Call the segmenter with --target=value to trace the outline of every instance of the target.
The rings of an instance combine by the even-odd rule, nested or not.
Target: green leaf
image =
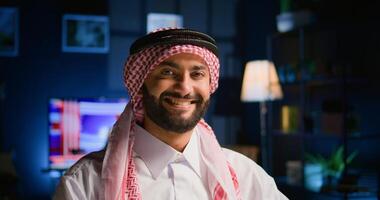
[[[346,158],[346,162],[347,164],[351,163],[353,159],[357,156],[358,152],[359,151],[355,151],[353,152]]]

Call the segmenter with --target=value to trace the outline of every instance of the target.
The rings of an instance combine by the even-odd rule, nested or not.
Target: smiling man
[[[240,199],[287,199],[277,188],[272,178],[254,162],[241,154],[220,147],[212,130],[202,118],[206,111],[212,94],[218,86],[219,70],[219,63],[217,47],[214,39],[203,33],[187,29],[169,29],[151,33],[135,41],[130,50],[130,55],[125,65],[124,75],[125,83],[131,97],[131,101],[116,123],[110,136],[106,149],[87,155],[70,168],[61,179],[55,195],[55,199],[173,199],[211,199],[215,200]]]
[[[145,116],[143,125],[146,130],[150,133],[178,151],[182,152],[189,140],[196,125],[205,113],[209,104],[210,92],[210,76],[207,65],[202,58],[196,55],[185,53],[174,55],[161,63],[153,70],[147,78],[142,88],[143,96],[143,105],[145,112]]]

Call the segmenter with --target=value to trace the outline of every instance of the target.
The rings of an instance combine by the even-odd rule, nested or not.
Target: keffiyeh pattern
[[[144,116],[142,104],[142,97],[139,93],[144,81],[150,72],[159,64],[166,59],[174,55],[182,53],[187,53],[194,54],[202,58],[208,66],[210,73],[210,93],[212,93],[218,88],[219,70],[219,60],[215,54],[203,47],[197,46],[190,44],[183,44],[179,45],[163,45],[153,46],[131,55],[125,64],[124,73],[124,81],[125,85],[128,90],[131,100],[115,125],[109,140],[106,151],[106,155],[103,163],[102,178],[104,180],[105,194],[105,199],[113,200],[128,199],[141,200],[141,195],[138,184],[136,171],[132,156],[132,152],[134,136],[134,124],[142,121]],[[214,200],[240,199],[240,192],[236,174],[231,166],[225,158],[221,148],[216,139],[211,127],[203,120],[198,123],[197,127],[201,132],[201,142],[200,147],[208,150],[201,150],[203,159],[208,166],[208,169],[213,169],[208,178],[209,182],[208,186],[211,194]]]

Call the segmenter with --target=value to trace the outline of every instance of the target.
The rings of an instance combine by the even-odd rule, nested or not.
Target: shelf
[[[373,33],[368,34],[365,30],[369,31],[372,29],[357,29],[358,26],[351,26],[347,24],[331,25],[314,24],[309,26],[297,29],[284,33],[275,33],[267,36],[267,42],[268,58],[276,64],[279,77],[283,91],[284,98],[272,104],[269,113],[269,125],[272,125],[267,136],[271,149],[269,149],[272,159],[271,167],[274,176],[281,176],[286,174],[286,162],[290,160],[305,160],[305,153],[318,154],[329,157],[336,147],[344,146],[346,154],[354,150],[359,152],[357,167],[361,167],[370,169],[379,167],[379,160],[372,157],[378,157],[378,151],[374,151],[380,142],[380,133],[376,128],[377,108],[372,109],[378,100],[377,86],[380,82],[376,77],[376,68],[371,67],[377,64],[378,53],[373,53],[378,49],[376,45],[377,39]],[[284,122],[288,122],[290,127],[294,130],[291,134],[279,130]],[[288,117],[283,117],[283,106],[295,107],[294,111],[289,109]],[[306,198],[289,198],[293,199],[326,199],[324,198],[308,198],[308,194],[303,196]],[[350,198],[356,198],[355,194],[350,194]],[[367,49],[366,54],[362,53],[362,49]],[[302,186],[292,191],[302,190]],[[331,190],[328,195],[336,195]],[[343,199],[335,196],[331,199]],[[322,193],[316,193],[319,197]]]
[[[343,135],[323,134],[324,133],[316,134],[308,132],[301,133],[299,132],[284,133],[283,131],[279,130],[273,130],[272,132],[272,136],[281,137],[298,137],[306,139],[329,139],[334,140],[343,139]],[[365,140],[380,139],[380,134],[366,134],[368,135],[349,136],[348,135],[347,139],[352,140]]]
[[[352,23],[346,24],[345,23],[335,24],[319,23],[315,23],[298,28],[285,32],[276,32],[270,35],[270,39],[275,39],[285,37],[293,37],[298,38],[301,31],[307,34],[318,34],[324,32],[328,32],[333,33],[337,32],[341,33],[345,33],[351,31],[351,32],[357,30],[364,30],[375,31],[375,29],[373,25],[374,22],[365,21],[363,22]]]
[[[321,140],[342,140],[342,137],[334,135],[329,135],[325,134],[319,135],[308,134],[292,133],[275,133],[271,136],[278,137],[289,137],[298,138],[306,140],[312,140],[316,139]]]
[[[295,38],[299,37],[300,31],[302,31],[308,33],[314,33],[314,34],[322,29],[320,24],[315,24],[315,23],[303,27],[294,29],[286,32],[277,32],[273,34],[270,35],[271,39],[281,38],[282,37],[295,37]],[[333,31],[333,29],[331,28],[326,28],[323,30],[328,31]]]
[[[315,134],[307,132],[302,133],[300,132],[291,132],[287,133],[280,130],[273,130],[272,133],[273,136],[294,137],[320,137],[333,138],[337,138],[339,137],[335,135],[323,134]]]
[[[368,135],[352,136],[348,136],[347,140],[348,139],[355,140],[365,140],[363,139],[367,140],[376,139],[380,139],[380,134],[368,134]]]
[[[377,188],[370,188],[361,186],[349,185],[340,185],[332,187],[333,186],[323,186],[319,192],[313,191],[306,188],[301,184],[291,184],[287,183],[287,176],[275,177],[276,183],[280,190],[286,194],[288,193],[292,193],[294,194],[289,196],[299,199],[296,197],[313,197],[318,199],[324,197],[337,197],[341,198],[345,196],[351,199],[361,198],[365,199],[370,198],[377,198]]]
[[[302,80],[297,80],[293,82],[281,82],[281,86],[286,87],[290,87],[301,86],[302,84],[308,87],[319,87],[337,85],[341,85],[345,84],[350,85],[362,85],[371,83],[367,80],[369,79],[361,78],[349,78],[344,81],[342,78],[312,78],[314,79]]]

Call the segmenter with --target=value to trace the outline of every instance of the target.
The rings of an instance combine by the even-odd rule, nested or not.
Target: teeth
[[[174,104],[175,105],[186,106],[191,104],[191,102],[189,101],[184,101],[173,99],[169,99],[170,103]]]
[[[185,105],[190,105],[190,102],[186,101],[188,102],[178,101],[173,100],[172,103],[176,105],[187,106]]]

